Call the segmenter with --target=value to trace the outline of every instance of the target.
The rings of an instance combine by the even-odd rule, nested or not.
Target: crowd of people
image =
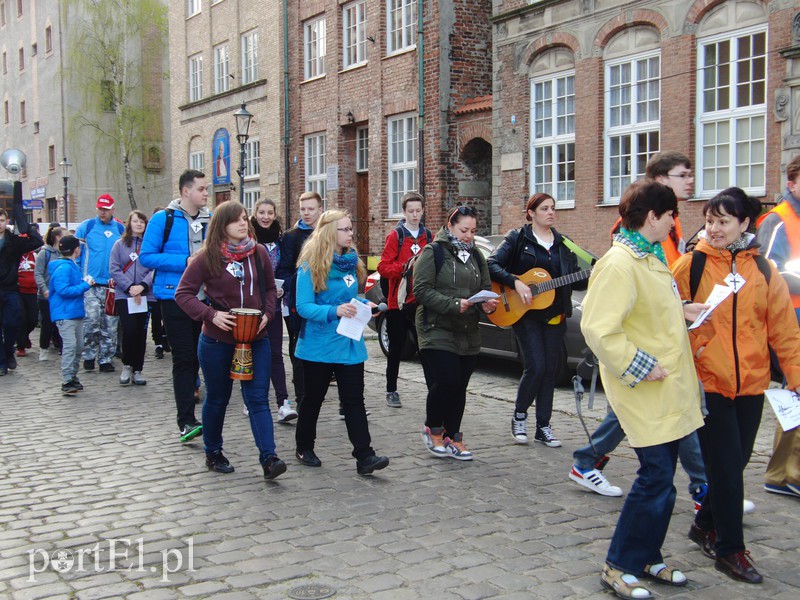
[[[771,375],[771,356],[783,372],[785,386],[800,393],[800,269],[792,261],[800,260],[800,157],[788,164],[785,201],[759,220],[762,204],[736,187],[722,191],[703,206],[705,225],[694,250],[687,252],[678,216],[680,201],[691,198],[691,161],[681,153],[663,152],[650,158],[645,177],[624,191],[610,249],[590,271],[582,272],[565,236],[555,229],[555,198],[542,192],[532,195],[521,212],[527,223],[511,230],[487,260],[474,246],[479,213],[470,206],[454,206],[437,232],[425,227],[425,198],[413,192],[402,197],[403,220],[387,235],[378,270],[384,280],[389,342],[385,390],[387,407],[402,408],[397,372],[409,331],[414,329],[428,392],[421,431],[425,450],[436,458],[472,461],[462,427],[470,378],[478,363],[481,315],[509,310],[509,296],[520,302],[512,327],[524,365],[510,422],[514,443],[528,444],[528,412],[535,405],[534,441],[552,449],[561,445],[552,423],[555,377],[574,291],[586,289],[580,329],[597,361],[610,409],[586,446],[575,451],[569,479],[601,496],[623,496],[602,474],[609,453],[627,436],[641,464],[622,508],[601,575],[601,582],[623,598],[651,598],[640,576],[668,585],[686,585],[686,575],[665,563],[661,551],[677,496],[673,481],[678,457],[689,477],[696,515],[688,535],[723,573],[738,581],[761,583],[744,541],[742,519],[755,506],[744,498],[743,472],[751,456]],[[97,199],[97,216],[81,223],[73,235],[53,223],[42,240],[32,227],[26,237],[7,229],[8,215],[0,210],[0,311],[4,341],[0,375],[6,375],[31,345],[28,336],[40,320],[40,359],[47,360],[51,346],[61,352],[62,392],[72,396],[82,390],[77,370],[115,372],[113,358],[121,350],[120,385],[143,385],[148,326],[152,330],[157,359],[171,351],[173,388],[180,441],[202,436],[207,468],[223,474],[235,470],[223,453],[223,424],[234,386],[228,368],[237,351],[234,331],[244,310],[258,315],[251,343],[253,374],[241,382],[241,392],[265,479],[272,480],[288,470],[276,451],[269,397],[272,382],[279,423],[295,423],[295,455],[301,466],[320,467],[315,445],[318,415],[333,379],[359,475],[389,467],[390,460],[373,450],[364,398],[365,339],[340,332],[342,321],[380,307],[358,296],[367,272],[355,249],[353,224],[348,212],[323,209],[323,198],[313,190],[299,196],[299,222],[284,232],[273,200],[261,199],[250,213],[233,200],[209,210],[207,182],[204,173],[188,169],[178,180],[180,197],[150,217],[133,210],[123,223],[114,218],[114,199],[106,193]],[[767,492],[800,497],[800,427],[784,432],[779,425],[765,483]],[[533,270],[557,281],[550,303],[536,306],[536,290],[525,277]],[[702,302],[720,285],[730,293],[698,327],[686,327],[710,307]],[[288,336],[294,399],[290,399],[283,357],[284,327]],[[201,422],[195,417],[202,372],[206,393]]]

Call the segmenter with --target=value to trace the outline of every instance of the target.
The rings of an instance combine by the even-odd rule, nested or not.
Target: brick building
[[[246,108],[253,116],[246,145],[244,204],[250,208],[262,196],[280,202],[283,196],[283,156],[281,138],[283,107],[283,59],[281,2],[254,0],[183,0],[170,3],[169,20],[172,138],[172,156],[175,174],[171,183],[173,198],[178,195],[177,178],[185,168],[195,168],[207,173],[213,204],[230,199],[240,199],[240,148],[233,114],[246,102]]]
[[[489,0],[292,0],[288,1],[289,141],[289,186],[293,203],[303,190],[316,189],[325,197],[327,207],[343,206],[355,216],[359,253],[379,255],[386,234],[397,222],[402,194],[416,189],[428,199],[427,224],[435,228],[441,224],[444,212],[457,203],[476,205],[482,213],[480,224],[484,232],[490,229],[491,123],[491,36]]]
[[[691,158],[696,176],[694,198],[680,207],[686,238],[700,227],[702,202],[728,186],[740,186],[753,195],[772,202],[785,186],[785,165],[800,147],[800,79],[798,2],[785,0],[662,0],[628,1],[598,0],[497,0],[492,4],[494,78],[493,103],[494,162],[492,204],[499,217],[492,224],[499,234],[521,223],[523,200],[536,190],[553,194],[560,210],[556,226],[599,255],[609,247],[609,230],[616,217],[620,194],[630,182],[641,176],[648,157],[658,150],[678,150]]]

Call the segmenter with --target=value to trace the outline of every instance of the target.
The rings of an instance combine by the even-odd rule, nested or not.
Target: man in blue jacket
[[[155,271],[153,282],[153,294],[159,302],[168,340],[172,348],[174,394],[177,411],[177,421],[182,442],[189,441],[202,433],[202,425],[195,417],[195,393],[198,374],[197,346],[202,323],[191,319],[175,302],[174,295],[186,267],[203,245],[211,215],[207,207],[209,196],[205,174],[196,170],[187,170],[179,178],[180,198],[172,201],[165,210],[157,212],[149,222],[143,240],[139,259],[142,265]]]
[[[114,218],[114,198],[108,194],[102,194],[96,202],[97,216],[80,223],[74,235],[84,243],[79,265],[84,276],[89,275],[95,281],[84,296],[85,311],[83,361],[85,371],[95,370],[95,361],[99,362],[99,372],[114,372],[113,358],[116,351],[118,317],[104,314],[105,299],[109,286],[109,259],[113,245],[121,236],[124,231],[124,226]]]

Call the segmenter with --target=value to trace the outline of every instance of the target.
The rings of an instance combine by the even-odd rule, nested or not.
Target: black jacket
[[[509,230],[504,239],[487,260],[491,279],[513,289],[518,276],[534,268],[545,268],[553,278],[579,271],[577,257],[564,243],[564,237],[553,228],[554,242],[549,252],[536,241],[531,225],[527,224],[520,228]],[[563,313],[568,317],[572,315],[571,289],[586,289],[588,281],[584,280],[567,287],[556,288],[556,300],[548,313]],[[549,257],[554,257],[557,253],[558,259],[556,264],[550,264]]]
[[[280,242],[280,246],[281,254],[280,261],[275,271],[275,277],[284,280],[284,289],[287,289],[286,282],[293,279],[296,274],[297,266],[297,260],[303,245],[313,231],[313,228],[295,227],[285,233]]]
[[[43,245],[43,240],[36,227],[31,225],[27,237],[19,236],[6,229],[4,237],[4,242],[0,251],[0,290],[8,292],[18,291],[18,271],[21,258],[24,254],[37,249]]]

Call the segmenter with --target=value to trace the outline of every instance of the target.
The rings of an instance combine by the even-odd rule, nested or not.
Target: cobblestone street
[[[206,470],[201,438],[183,445],[178,442],[169,360],[154,360],[150,347],[144,371],[148,386],[120,388],[116,374],[79,372],[85,391],[73,398],[61,397],[57,354],[40,363],[37,353],[20,359],[17,371],[0,380],[3,411],[0,453],[0,597],[17,599],[52,598],[145,598],[284,599],[295,587],[316,583],[334,588],[335,598],[359,600],[576,598],[611,597],[600,585],[599,574],[622,501],[590,493],[568,480],[572,450],[586,441],[570,390],[558,390],[553,426],[564,447],[516,446],[509,431],[519,367],[512,363],[486,358],[472,379],[464,425],[465,440],[477,458],[471,463],[435,459],[425,452],[419,435],[424,416],[425,387],[418,362],[401,364],[402,409],[389,409],[384,402],[384,360],[374,339],[369,341],[366,392],[374,448],[392,459],[389,468],[366,478],[357,475],[343,421],[338,420],[335,386],[321,412],[316,451],[324,465],[319,470],[301,466],[294,457],[294,425],[275,425],[278,452],[290,469],[275,482],[264,482],[239,392],[235,387],[225,426],[225,452],[237,471],[226,476]],[[678,469],[678,500],[665,546],[667,562],[683,570],[691,582],[685,589],[651,585],[659,597],[718,599],[796,599],[800,593],[798,499],[766,494],[761,485],[776,421],[767,405],[753,460],[747,471],[747,496],[756,503],[756,512],[745,518],[745,537],[765,584],[758,586],[736,583],[722,575],[686,536],[693,516],[686,475]],[[627,492],[638,464],[632,451],[623,444],[604,472]],[[590,430],[605,413],[605,399],[599,395],[589,416]]]

